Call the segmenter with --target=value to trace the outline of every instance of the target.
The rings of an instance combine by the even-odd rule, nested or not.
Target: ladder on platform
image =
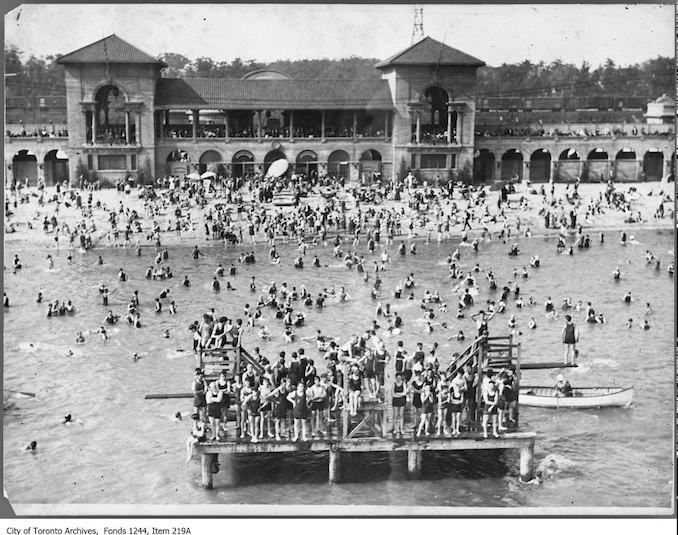
[[[209,381],[216,380],[224,370],[228,379],[232,379],[237,375],[241,375],[249,364],[251,365],[256,373],[263,374],[265,371],[264,367],[248,352],[239,343],[233,347],[229,345],[219,348],[205,348],[198,351],[198,367],[203,369],[205,378]]]

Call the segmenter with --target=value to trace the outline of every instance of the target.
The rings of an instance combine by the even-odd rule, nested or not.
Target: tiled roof
[[[61,56],[57,61],[62,64],[75,63],[150,63],[166,66],[165,63],[142,51],[128,43],[114,34],[111,35],[68,54]]]
[[[429,37],[426,37],[404,50],[377,64],[376,68],[382,68],[393,65],[423,65],[438,64],[442,65],[485,66],[484,62],[465,53],[448,46]]]
[[[312,80],[296,79],[265,80],[259,79],[199,78],[176,79],[172,78],[160,78],[157,83],[155,102],[155,109],[307,109],[392,109],[393,105],[389,86],[387,81],[379,79],[316,79]]]

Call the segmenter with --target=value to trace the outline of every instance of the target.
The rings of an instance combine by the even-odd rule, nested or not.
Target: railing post
[[[515,389],[516,402],[515,407],[515,416],[514,414],[516,428],[519,424],[519,401],[520,379],[520,370],[521,350],[521,346],[520,342],[517,346],[517,350],[515,372],[515,383],[514,381]]]
[[[521,447],[520,450],[520,477],[521,481],[526,482],[530,481],[533,477],[533,464],[534,444],[534,440],[530,440],[528,444]]]
[[[204,451],[201,455],[201,474],[202,484],[203,488],[208,489],[212,489],[213,487],[212,467],[213,467],[213,453],[204,453]]]
[[[342,409],[342,438],[346,439],[348,435],[349,427],[348,399],[349,398],[345,395],[343,404]],[[346,387],[348,383],[347,379],[348,377],[346,374],[347,368],[345,364],[343,367],[344,379],[345,377],[344,386]],[[348,393],[348,389],[344,392]]]
[[[329,451],[329,483],[337,483],[340,481],[341,469],[341,461],[340,457],[341,455],[340,450],[336,449],[336,447],[331,447]]]

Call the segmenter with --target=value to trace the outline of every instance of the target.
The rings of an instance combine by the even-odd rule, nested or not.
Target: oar
[[[35,393],[20,391],[13,390],[7,390],[13,394],[16,394],[28,397],[36,398],[36,394]]]
[[[191,398],[194,396],[193,393],[189,393],[185,392],[186,393],[166,393],[150,394],[146,394],[144,399],[170,399]]]

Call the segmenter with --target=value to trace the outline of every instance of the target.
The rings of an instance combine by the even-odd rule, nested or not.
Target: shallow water
[[[36,399],[15,399],[16,408],[4,412],[5,487],[12,503],[236,503],[491,506],[670,506],[673,451],[673,343],[674,285],[665,270],[674,247],[672,230],[636,232],[640,245],[620,246],[611,232],[605,242],[571,256],[556,255],[554,238],[519,239],[522,253],[517,259],[506,255],[507,246],[496,241],[482,245],[479,254],[461,246],[462,266],[492,267],[500,287],[508,280],[517,281],[525,301],[532,295],[539,304],[518,311],[510,301],[507,315],[497,315],[490,325],[492,335],[508,334],[508,315],[515,312],[521,329],[522,361],[560,361],[562,320],[545,319],[542,303],[549,294],[558,307],[564,297],[591,302],[609,319],[607,325],[590,325],[575,315],[581,337],[581,367],[566,373],[573,385],[635,385],[635,401],[630,409],[575,411],[522,408],[521,425],[538,432],[535,460],[549,465],[549,478],[540,486],[517,483],[517,453],[430,453],[424,456],[423,479],[408,481],[404,454],[346,455],[342,460],[343,484],[328,486],[326,456],[309,454],[221,459],[221,471],[215,475],[215,492],[201,489],[198,463],[184,464],[184,441],[190,430],[191,400],[143,400],[145,393],[190,391],[194,362],[188,325],[210,306],[230,317],[241,315],[245,303],[256,301],[248,289],[250,276],[256,276],[259,290],[272,280],[305,287],[314,294],[324,287],[345,285],[351,299],[344,304],[332,304],[321,312],[306,309],[307,323],[296,335],[312,336],[317,328],[342,339],[372,323],[376,303],[369,300],[369,286],[332,257],[332,247],[309,250],[308,264],[316,251],[326,268],[292,268],[293,246],[278,246],[284,263],[273,266],[266,261],[266,249],[258,245],[256,265],[237,264],[240,247],[204,247],[205,256],[193,261],[189,247],[171,245],[169,262],[176,277],[168,281],[147,281],[142,275],[155,256],[150,248],[138,259],[133,250],[111,249],[74,255],[73,265],[67,266],[65,250],[55,254],[56,270],[46,270],[46,251],[18,251],[25,267],[16,274],[5,270],[5,288],[12,302],[4,317],[4,389],[36,392]],[[451,288],[458,282],[448,279],[444,260],[457,243],[419,244],[417,256],[399,257],[391,245],[391,263],[381,277],[387,294],[412,271],[418,280],[415,295],[420,299],[425,289],[439,289],[450,310],[444,317],[451,328],[424,335],[418,301],[385,299],[405,320],[403,334],[385,341],[391,350],[400,338],[412,349],[417,341],[440,343],[439,358],[444,361],[467,344],[446,340],[462,328],[470,340],[474,327],[471,319],[455,320]],[[122,323],[110,329],[106,343],[86,332],[87,344],[73,344],[76,331],[96,330],[105,315],[96,286],[103,280],[112,289],[109,308],[123,316],[134,289],[140,290],[143,329],[133,329]],[[253,331],[245,341],[246,348],[258,345],[268,357],[302,347],[322,361],[311,343],[282,344],[282,327],[267,309],[263,316],[273,335],[273,341],[262,342]],[[240,272],[230,279],[237,291],[214,294],[207,288],[219,261],[225,266],[235,262]],[[34,299],[42,286],[45,301],[71,299],[78,310],[74,317],[45,318],[46,304],[38,305]],[[176,316],[153,314],[153,299],[166,287],[179,308]],[[523,384],[551,384],[557,370],[524,371]],[[539,254],[543,265],[526,279],[513,279],[514,266],[520,271],[532,254]],[[650,331],[623,328],[628,317],[642,324],[646,300],[653,305]],[[644,264],[645,248],[662,258],[663,269],[658,273]],[[480,288],[477,306],[489,297],[485,278],[477,275]],[[620,264],[625,279],[615,283],[610,272]],[[37,454],[21,451],[32,439],[38,442]],[[116,273],[124,265],[130,280],[118,283]],[[628,289],[637,299],[627,306],[621,298]],[[525,329],[530,314],[537,319],[537,330]],[[184,273],[193,281],[190,290],[180,286]],[[60,422],[70,412],[76,423],[67,427]],[[14,250],[5,251],[5,265],[10,266]],[[179,410],[185,417],[180,423],[171,418]],[[134,363],[130,355],[136,351],[144,357]],[[95,265],[99,253],[104,257],[104,266]],[[170,339],[162,338],[164,328],[172,331]]]

